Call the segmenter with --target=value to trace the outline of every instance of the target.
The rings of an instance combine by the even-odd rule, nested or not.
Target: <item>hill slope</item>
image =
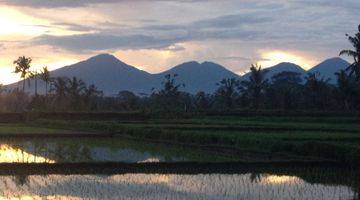
[[[214,92],[217,87],[216,84],[220,81],[225,78],[240,78],[238,75],[228,70],[224,67],[215,63],[211,62],[207,62],[199,63],[195,61],[190,61],[192,62],[187,62],[176,66],[168,70],[158,74],[154,75],[159,84],[163,78],[167,74],[178,74],[177,83],[185,83],[185,88],[181,90],[183,90],[194,94],[200,91],[204,91],[210,93]]]
[[[308,73],[320,73],[321,76],[325,78],[330,78],[330,83],[336,83],[336,77],[335,73],[342,69],[345,70],[349,65],[350,64],[346,61],[338,57],[334,57],[336,58],[331,58],[326,60],[315,66],[309,70],[308,69]]]
[[[238,75],[228,70],[224,67],[218,64],[211,62],[207,62],[199,63],[195,61],[188,62],[181,64],[161,73],[153,74],[140,70],[121,61],[109,54],[100,54],[81,62],[52,71],[50,73],[52,77],[66,77],[70,78],[75,76],[88,84],[94,84],[108,96],[112,96],[123,90],[128,90],[138,94],[150,94],[153,88],[157,89],[161,87],[161,83],[166,74],[177,74],[177,83],[184,83],[186,87],[180,90],[194,94],[201,91],[212,93],[217,89],[216,83],[225,78],[240,78]],[[291,63],[281,63],[267,69],[266,78],[270,80],[273,75],[284,71],[299,72],[304,79],[306,73],[310,73],[319,72],[323,77],[331,79],[331,83],[336,83],[336,77],[334,73],[347,67],[350,64],[341,58],[331,58],[315,66],[307,72],[299,66]],[[26,92],[34,93],[34,80],[30,80],[30,86],[26,85]],[[44,93],[45,84],[39,80],[38,83],[38,89],[39,93]],[[11,89],[18,87],[18,82],[7,86]],[[244,79],[249,79],[249,72],[241,78]]]
[[[161,73],[153,74],[140,70],[121,61],[109,54],[101,54],[78,63],[60,68],[50,72],[51,77],[65,77],[72,78],[74,76],[88,84],[94,84],[107,95],[112,96],[123,90],[128,90],[138,94],[149,94],[152,92],[152,88],[160,88],[165,75],[170,73],[173,74],[178,74],[177,83],[185,83],[186,87],[181,90],[192,93],[195,93],[199,91],[212,92],[216,89],[216,83],[224,78],[239,77],[236,74],[217,64],[209,62],[199,63],[194,61],[181,64]],[[30,80],[30,86],[26,85],[26,92],[30,93],[34,93],[34,80]],[[38,93],[44,93],[45,84],[40,80],[38,80]],[[8,88],[12,89],[18,87],[18,82],[7,86]]]
[[[290,72],[294,72],[298,73],[303,77],[305,76],[306,72],[304,69],[297,65],[292,63],[284,62],[268,68],[264,68],[267,70],[265,77],[269,80],[271,80],[272,76],[273,76],[281,72],[287,71]],[[243,77],[245,80],[249,78],[250,73],[248,73],[243,76]]]

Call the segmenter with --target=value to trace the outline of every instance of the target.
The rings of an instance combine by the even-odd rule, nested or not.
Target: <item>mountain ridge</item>
[[[335,72],[337,72],[340,70],[345,70],[350,64],[346,61],[338,57],[335,57],[327,59],[308,70],[308,73],[319,73],[320,75],[321,76],[327,79],[328,78],[330,79],[330,83],[335,84],[336,82],[336,77]]]
[[[51,71],[50,74],[53,77],[71,77],[75,76],[82,80],[88,84],[94,84],[108,96],[115,96],[119,91],[126,90],[139,94],[150,94],[153,88],[159,88],[163,79],[166,74],[178,74],[177,82],[186,84],[182,90],[194,94],[200,91],[211,93],[215,91],[216,87],[216,83],[220,81],[224,78],[237,78],[248,79],[249,73],[241,76],[229,70],[223,66],[214,62],[209,61],[205,61],[201,63],[196,61],[190,61],[182,63],[160,73],[150,73],[127,64],[111,54],[100,54],[74,64],[70,65]],[[274,75],[283,71],[291,71],[300,73],[303,78],[309,73],[318,72],[334,79],[335,70],[345,69],[350,64],[337,56],[333,58],[327,59],[307,71],[295,64],[287,62],[283,62],[271,67],[267,68],[266,78],[270,79]],[[31,80],[30,87],[26,87],[26,92],[34,93],[34,80]],[[38,81],[38,90],[41,94],[45,87],[42,81]],[[18,82],[6,86],[11,89],[17,87]]]

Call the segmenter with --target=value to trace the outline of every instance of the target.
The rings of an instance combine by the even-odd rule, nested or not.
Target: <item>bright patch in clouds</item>
[[[261,53],[262,60],[257,63],[264,67],[269,67],[273,66],[282,62],[288,62],[296,64],[304,68],[304,69],[308,69],[314,66],[314,62],[308,57],[301,56],[290,52],[280,51],[274,50],[276,51],[268,51]]]
[[[40,34],[45,33],[46,29],[44,26],[40,26],[38,25],[43,24],[47,22],[44,20],[39,19],[31,17],[32,16],[25,15],[20,12],[13,9],[8,8],[0,7],[0,35],[17,34],[19,34],[29,36],[35,36]]]

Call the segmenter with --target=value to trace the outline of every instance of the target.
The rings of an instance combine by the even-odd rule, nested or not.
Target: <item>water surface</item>
[[[356,194],[350,187],[339,185],[315,184],[311,184],[296,176],[285,176],[266,174],[255,175],[251,174],[210,174],[188,175],[143,174],[125,174],[108,176],[100,175],[57,175],[17,177],[9,176],[0,177],[0,198],[5,199],[16,198],[39,199],[150,199],[206,199],[237,200],[242,199],[247,200],[274,199],[309,199],[326,200],[353,199]]]
[[[53,138],[55,139],[46,138],[45,140],[37,138],[11,139],[0,139],[0,163],[10,162],[11,163],[65,163],[88,162],[122,162],[131,163],[154,162],[169,162],[192,161],[208,161],[210,162],[234,160],[233,156],[225,155],[219,155],[203,151],[199,149],[170,145],[140,142],[132,140],[127,140],[119,138],[103,137],[105,138]]]

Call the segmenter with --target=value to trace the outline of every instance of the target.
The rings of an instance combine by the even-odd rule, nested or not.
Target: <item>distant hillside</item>
[[[102,54],[81,62],[76,64],[61,68],[50,73],[52,77],[71,77],[75,76],[83,80],[88,84],[94,84],[103,91],[106,95],[113,95],[117,93],[122,90],[128,90],[132,91],[148,93],[151,89],[151,87],[148,83],[152,81],[152,76],[148,73],[122,62],[115,57],[111,55],[107,54]]]
[[[178,79],[176,80],[180,83],[185,83],[186,88],[181,89],[187,92],[194,93],[199,91],[212,92],[216,89],[216,83],[224,78],[239,77],[234,73],[233,73],[222,66],[214,63],[208,62],[201,63],[195,62],[184,63],[159,74],[153,74],[140,70],[121,61],[109,54],[101,54],[78,63],[60,68],[50,72],[52,77],[76,77],[82,80],[88,84],[94,84],[107,95],[115,95],[122,90],[128,90],[138,94],[144,93],[149,95],[152,91],[152,88],[159,88],[163,79],[166,74],[178,74]],[[26,92],[34,93],[34,80],[31,79],[30,86],[26,85]],[[38,81],[38,90],[40,94],[44,92],[45,85],[42,81]],[[19,83],[15,83],[8,86],[8,88],[16,88]]]
[[[264,69],[267,70],[265,77],[269,80],[271,80],[271,77],[281,72],[287,71],[290,72],[295,72],[299,73],[303,78],[305,76],[306,72],[304,69],[297,65],[292,63],[284,62],[271,67],[267,68]],[[243,76],[245,78],[243,79],[248,79],[250,74],[251,73],[248,73]]]
[[[201,63],[201,64],[195,61],[187,62],[176,66],[171,69],[155,75],[157,82],[161,82],[161,81],[166,74],[178,74],[178,80],[177,78],[178,83],[184,83],[185,85],[184,90],[191,93],[196,93],[199,91],[203,91],[213,93],[217,87],[216,84],[220,81],[225,78],[239,78],[238,75],[228,70],[224,67],[215,63],[209,62],[205,62]]]
[[[153,88],[157,89],[161,87],[161,83],[166,74],[178,74],[176,82],[186,84],[181,90],[195,94],[200,91],[212,93],[217,89],[216,83],[225,78],[239,78],[248,79],[249,73],[241,77],[218,64],[211,62],[207,62],[199,63],[195,61],[188,62],[181,64],[161,73],[153,74],[140,70],[121,61],[115,57],[109,54],[100,54],[81,62],[52,71],[50,73],[52,77],[66,77],[71,78],[75,76],[89,84],[94,84],[107,95],[112,96],[123,90],[128,90],[138,94],[151,94]],[[334,73],[341,69],[345,69],[349,64],[344,60],[340,58],[331,58],[317,65],[307,72],[297,65],[290,63],[281,63],[267,69],[266,78],[271,79],[272,76],[283,71],[288,71],[300,73],[303,77],[310,72],[319,72],[324,78],[331,78],[333,84],[337,82]],[[30,87],[26,84],[26,92],[34,93],[34,80],[31,80]],[[38,83],[38,89],[39,93],[44,93],[45,84],[39,80]],[[18,82],[7,86],[11,89],[18,87]]]
[[[321,76],[325,78],[330,78],[330,83],[336,84],[336,77],[335,73],[343,69],[344,71],[349,65],[350,64],[346,61],[338,57],[334,57],[336,58],[331,58],[326,60],[315,66],[309,70],[308,69],[308,73],[316,73],[316,72],[320,73]]]

